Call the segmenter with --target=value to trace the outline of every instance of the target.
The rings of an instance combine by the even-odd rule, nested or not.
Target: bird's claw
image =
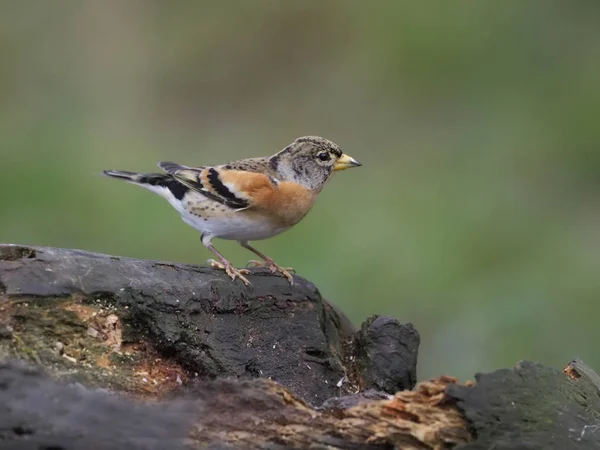
[[[293,278],[292,273],[296,273],[294,269],[290,267],[284,268],[278,265],[272,260],[259,261],[257,260],[251,260],[247,263],[246,267],[263,267],[269,269],[273,273],[278,272],[282,274],[287,278],[291,285],[293,285]]]
[[[250,274],[250,271],[246,269],[237,269],[230,264],[231,263],[224,264],[215,260],[211,259],[207,261],[210,263],[211,267],[217,268],[225,271],[228,276],[233,280],[239,278],[246,286],[251,285],[250,281],[243,275]]]

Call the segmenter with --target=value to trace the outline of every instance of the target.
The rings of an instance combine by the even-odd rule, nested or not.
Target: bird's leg
[[[218,268],[225,271],[228,276],[229,276],[234,280],[238,278],[247,286],[251,284],[249,280],[243,275],[251,273],[246,269],[237,269],[210,243],[210,238],[206,238],[203,234],[202,239],[202,243],[214,254],[219,258],[220,262],[210,259],[208,261],[212,267]]]
[[[265,255],[258,250],[251,246],[249,244],[247,241],[239,241],[240,245],[260,257],[263,261],[252,260],[248,262],[247,266],[250,265],[256,267],[265,267],[269,269],[272,273],[279,272],[283,274],[287,278],[291,285],[293,285],[293,278],[290,272],[294,272],[294,269],[289,267],[285,268],[281,267],[275,263],[273,259]]]

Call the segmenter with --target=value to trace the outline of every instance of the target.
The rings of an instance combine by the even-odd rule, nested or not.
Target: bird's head
[[[324,185],[335,171],[339,171],[354,167],[362,166],[357,160],[343,153],[339,146],[333,142],[321,137],[313,136],[306,136],[298,138],[285,148],[270,158],[271,165],[282,180],[295,182],[311,190],[320,191]]]

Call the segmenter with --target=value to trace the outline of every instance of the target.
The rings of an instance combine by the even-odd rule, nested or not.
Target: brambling
[[[251,265],[266,267],[274,273],[280,271],[293,285],[292,269],[280,267],[273,260],[250,245],[248,241],[266,239],[284,232],[299,222],[310,210],[324,186],[334,172],[362,165],[358,161],[343,153],[339,146],[323,137],[307,136],[299,138],[273,156],[246,159],[215,166],[188,167],[171,162],[161,162],[157,165],[167,174],[141,173],[113,170],[104,171],[105,175],[125,180],[143,187],[164,197],[181,215],[184,221],[201,232],[201,241],[220,261],[209,260],[210,264],[223,270],[234,280],[238,278],[246,285],[250,284],[245,275],[250,272],[245,269],[236,269],[212,244],[212,238],[236,240],[244,247],[260,257],[262,261],[249,261]]]

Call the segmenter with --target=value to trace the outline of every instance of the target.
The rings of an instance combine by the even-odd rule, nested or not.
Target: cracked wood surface
[[[95,448],[159,449],[163,448],[348,449],[569,449],[600,449],[600,399],[597,387],[585,373],[576,376],[525,361],[514,368],[476,376],[476,382],[462,385],[447,376],[415,385],[419,335],[413,327],[389,317],[372,317],[356,329],[339,310],[323,299],[314,285],[298,276],[292,289],[285,279],[261,270],[253,271],[251,289],[230,281],[224,274],[207,267],[132,259],[65,249],[0,244],[0,362],[0,427],[0,448],[22,449],[54,448],[68,450]],[[42,368],[51,376],[15,363],[15,358]]]

